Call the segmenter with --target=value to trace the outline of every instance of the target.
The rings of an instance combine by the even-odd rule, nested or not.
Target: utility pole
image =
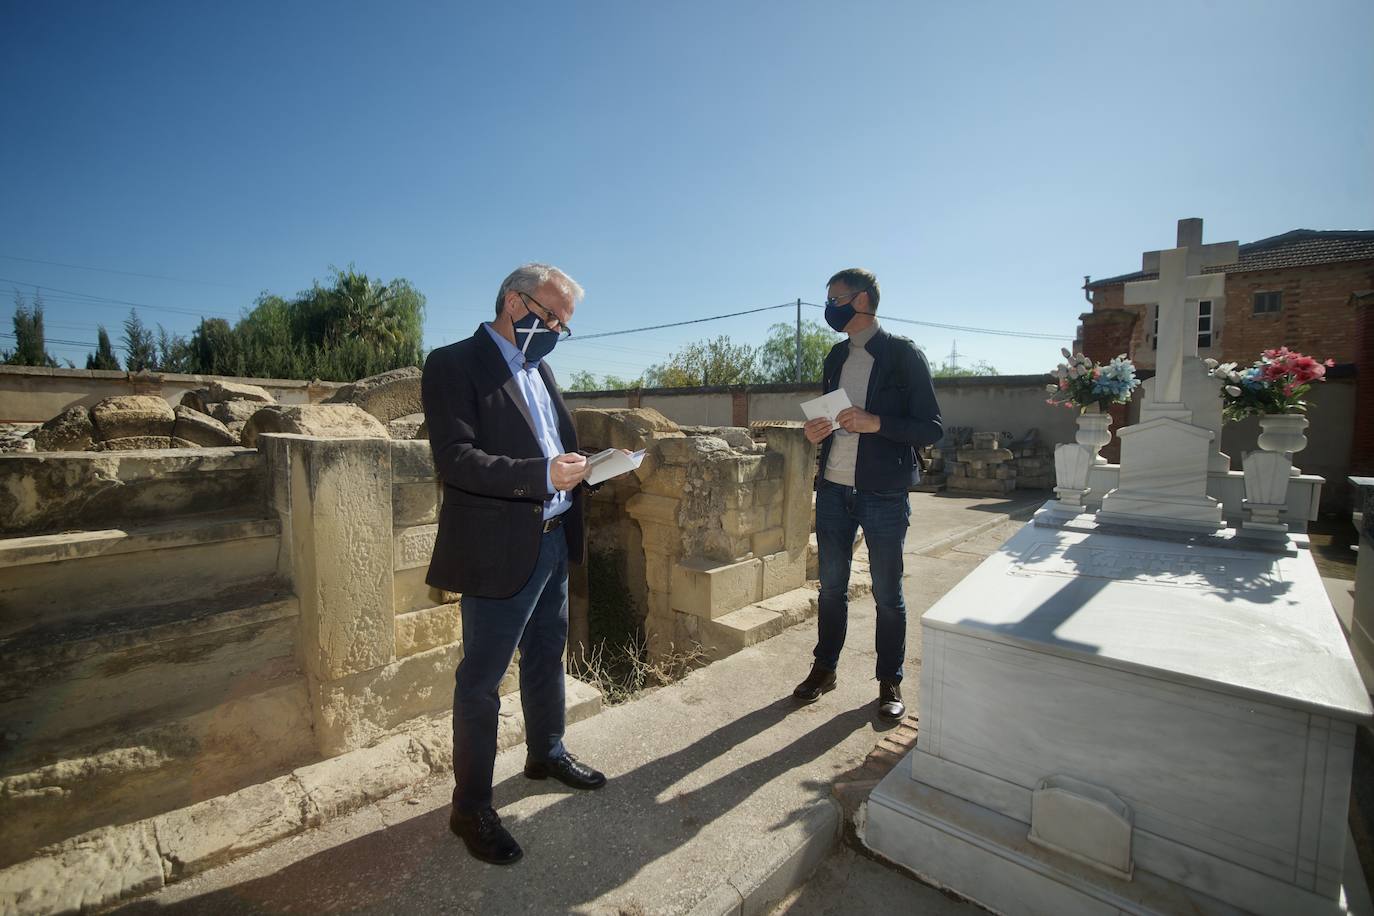
[[[796,341],[795,364],[795,381],[799,383],[802,381],[802,343],[801,320],[801,301],[799,297],[796,301]]]

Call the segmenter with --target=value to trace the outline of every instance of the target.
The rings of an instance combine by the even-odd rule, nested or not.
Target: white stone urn
[[[1108,464],[1107,460],[1099,455],[1100,450],[1111,441],[1110,415],[1101,411],[1099,406],[1094,404],[1086,408],[1077,419],[1078,430],[1076,434],[1076,442],[1090,449],[1093,456],[1093,463],[1099,465]]]
[[[1259,418],[1261,432],[1258,438],[1258,445],[1263,451],[1283,454],[1291,457],[1295,453],[1303,450],[1307,445],[1305,430],[1309,424],[1307,416],[1297,413],[1284,413],[1280,414],[1262,414]],[[1293,476],[1300,473],[1296,466],[1292,471]]]

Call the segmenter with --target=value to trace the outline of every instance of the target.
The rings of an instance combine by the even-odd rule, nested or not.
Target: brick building
[[[1265,349],[1283,345],[1321,359],[1333,359],[1340,367],[1336,372],[1356,374],[1357,388],[1349,462],[1349,473],[1374,474],[1374,291],[1374,231],[1323,231],[1299,229],[1239,246],[1237,262],[1204,269],[1204,273],[1226,272],[1223,302],[1200,301],[1197,310],[1198,355],[1248,365]],[[1125,305],[1124,288],[1127,283],[1157,277],[1158,252],[1145,254],[1141,271],[1095,280],[1085,277],[1084,290],[1093,310],[1081,315],[1076,349],[1099,361],[1127,352],[1140,368],[1152,369],[1155,365],[1157,305]],[[1202,220],[1179,220],[1178,245],[1201,244]],[[1126,421],[1126,409],[1113,407],[1114,429]],[[1115,439],[1101,454],[1117,461],[1119,442]],[[1344,480],[1332,480],[1331,494],[1344,489]]]
[[[1283,345],[1321,359],[1332,358],[1339,364],[1355,363],[1359,360],[1352,295],[1374,288],[1374,231],[1321,231],[1300,229],[1240,246],[1237,263],[1204,269],[1204,273],[1226,271],[1224,303],[1198,302],[1198,355],[1249,365],[1263,349]],[[1126,351],[1141,368],[1154,367],[1156,314],[1154,305],[1124,305],[1124,284],[1157,277],[1147,260],[1141,271],[1085,282],[1084,288],[1093,310],[1081,316],[1080,344],[1088,355],[1101,360]],[[1186,220],[1180,222],[1180,233],[1192,222],[1200,239],[1200,221]]]

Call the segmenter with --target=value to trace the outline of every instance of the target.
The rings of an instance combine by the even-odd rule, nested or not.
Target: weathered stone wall
[[[622,561],[625,583],[642,621],[650,653],[657,656],[701,648],[710,658],[729,654],[781,626],[785,615],[755,606],[805,585],[816,448],[807,443],[797,423],[762,430],[764,441],[756,441],[745,428],[678,426],[650,408],[575,411],[581,443],[589,449],[613,447],[647,451],[639,471],[607,483],[591,499],[590,544]],[[585,640],[585,624],[579,634],[577,601],[585,602],[585,589],[574,580],[573,633]]]
[[[341,383],[299,380],[251,379],[183,374],[99,370],[53,369],[34,367],[0,366],[0,423],[19,422],[41,423],[74,405],[92,406],[105,398],[132,395],[156,395],[176,405],[187,392],[206,387],[216,380],[263,387],[281,404],[302,404],[322,401],[342,387]]]
[[[419,719],[450,709],[454,671],[461,657],[461,597],[425,585],[441,494],[427,441],[263,433],[256,448],[0,454],[0,814],[0,867],[30,856],[37,847],[103,826],[128,823],[213,798],[319,760],[374,745]],[[758,443],[743,428],[681,429],[652,410],[577,413],[586,445],[648,449],[641,470],[608,483],[591,499],[592,543],[617,549],[655,651],[696,642],[719,656],[766,637],[798,618],[758,604],[804,585],[815,453],[796,426],[767,429]],[[501,692],[517,688],[513,669]]]
[[[263,456],[244,449],[188,449],[175,451],[0,455],[0,657],[0,822],[0,864],[26,858],[35,847],[87,830],[186,805],[280,773],[314,755],[306,687],[297,658],[297,601],[281,571],[281,526],[268,510]]]
[[[212,449],[141,452],[20,454],[0,456],[0,656],[0,822],[0,866],[27,857],[37,847],[95,827],[128,822],[214,797],[320,759],[371,744],[413,720],[450,707],[453,671],[461,655],[458,596],[438,593],[423,584],[437,519],[438,486],[427,442],[261,435],[260,450]]]

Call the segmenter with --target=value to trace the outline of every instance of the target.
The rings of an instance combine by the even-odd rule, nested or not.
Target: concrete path
[[[876,717],[872,598],[852,604],[848,643],[841,662],[839,687],[814,705],[797,708],[789,693],[809,669],[816,630],[812,620],[666,687],[570,727],[566,742],[575,754],[606,772],[611,782],[598,793],[574,793],[553,782],[531,782],[522,777],[523,748],[499,754],[495,798],[503,819],[527,852],[522,862],[506,869],[478,864],[446,829],[451,781],[434,779],[332,823],[123,906],[124,913],[550,913],[632,914],[758,912],[784,898],[837,848],[841,820],[830,793],[834,779],[860,766],[890,725]],[[1013,532],[1038,500],[968,499],[913,493],[913,527],[908,539],[906,586],[909,620],[904,700],[914,713],[920,662],[919,615]],[[795,901],[799,913],[839,912],[822,906],[827,889],[869,869],[842,852]],[[912,891],[911,907],[874,897],[874,911],[951,913],[949,899],[893,872]]]
[[[897,867],[867,858],[846,845],[826,859],[807,882],[793,891],[772,912],[772,916],[886,916],[896,913],[924,916],[977,916],[988,912],[919,882]]]

